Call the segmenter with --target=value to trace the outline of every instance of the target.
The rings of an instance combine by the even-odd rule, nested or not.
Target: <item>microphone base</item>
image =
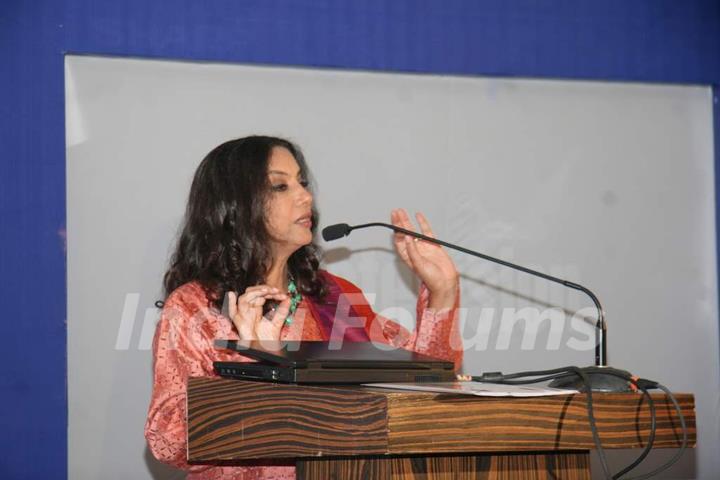
[[[581,369],[586,375],[590,381],[592,392],[613,393],[619,393],[632,392],[629,379],[633,376],[627,371],[606,366],[590,366]],[[555,379],[548,386],[555,388],[574,389],[582,392],[587,391],[587,386],[580,377],[575,375],[564,378]]]

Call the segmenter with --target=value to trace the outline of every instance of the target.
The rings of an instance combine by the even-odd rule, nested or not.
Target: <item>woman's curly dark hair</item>
[[[308,177],[308,168],[300,149],[288,140],[266,136],[250,136],[226,142],[216,147],[203,159],[196,172],[192,183],[181,233],[168,270],[164,276],[164,287],[166,296],[186,282],[198,281],[205,291],[210,303],[221,309],[226,291],[244,292],[247,287],[263,283],[271,265],[270,237],[266,225],[266,204],[270,191],[270,182],[268,178],[268,163],[273,147],[283,147],[290,151],[297,162],[303,176]],[[312,243],[297,250],[288,260],[288,268],[301,293],[320,299],[326,294],[326,288],[319,273],[318,247]],[[315,233],[319,213],[312,207],[312,232]]]

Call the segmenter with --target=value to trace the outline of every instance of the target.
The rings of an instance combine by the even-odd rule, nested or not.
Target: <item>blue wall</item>
[[[249,63],[316,66],[395,71],[557,78],[720,84],[720,1],[662,0],[534,0],[293,0],[177,0],[45,0],[27,1],[5,0],[0,3],[0,96],[0,144],[3,150],[0,165],[0,263],[2,311],[1,331],[0,422],[2,429],[0,475],[4,478],[63,478],[67,468],[66,327],[65,182],[63,54],[80,53]],[[720,157],[720,107],[716,101],[716,159]]]

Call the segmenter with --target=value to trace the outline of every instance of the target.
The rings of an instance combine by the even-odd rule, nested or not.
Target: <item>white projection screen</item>
[[[337,222],[358,223],[387,220],[394,206],[427,213],[438,237],[589,286],[599,296],[608,315],[610,364],[697,396],[698,445],[661,478],[716,478],[720,471],[717,449],[719,438],[719,371],[713,151],[711,93],[708,87],[439,76],[66,56],[69,478],[179,478],[183,475],[156,462],[145,447],[143,429],[151,388],[151,340],[158,312],[153,303],[161,297],[161,279],[179,228],[193,172],[206,153],[225,140],[258,133],[287,137],[302,146],[312,171],[321,227]],[[461,274],[466,373],[508,372],[593,363],[591,329],[572,314],[593,304],[580,293],[477,259],[452,253]],[[326,268],[355,282],[368,293],[376,309],[412,328],[417,284],[395,257],[389,230],[361,230],[340,241],[324,244]],[[629,462],[639,452],[608,452],[615,470]],[[653,452],[642,469],[659,465],[674,452]]]

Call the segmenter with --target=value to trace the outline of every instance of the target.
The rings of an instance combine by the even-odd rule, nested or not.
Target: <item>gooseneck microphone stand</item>
[[[348,235],[353,230],[371,227],[382,227],[467,254],[547,280],[584,293],[591,299],[597,310],[597,320],[595,326],[595,366],[587,367],[581,369],[586,373],[593,391],[610,392],[617,392],[630,391],[629,382],[625,379],[630,377],[630,373],[623,370],[615,369],[607,365],[607,328],[604,311],[596,295],[587,288],[579,284],[543,273],[538,271],[459,246],[418,233],[390,224],[379,222],[373,222],[364,224],[352,226],[343,223],[329,226],[323,229],[322,236],[325,241],[332,241]],[[555,380],[551,383],[552,387],[583,389],[586,385],[585,381],[575,376]]]

